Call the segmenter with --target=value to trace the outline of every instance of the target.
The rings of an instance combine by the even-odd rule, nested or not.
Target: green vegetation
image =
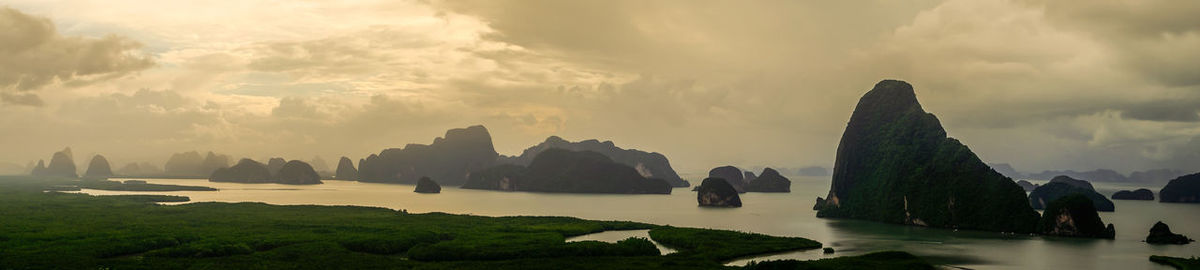
[[[745,267],[745,269],[761,270],[784,269],[874,269],[878,270],[901,269],[935,269],[933,266],[921,259],[908,253],[895,251],[880,252],[851,257],[842,257],[816,260],[812,261],[783,260],[779,261],[771,261],[756,263],[753,262]]]
[[[1162,256],[1150,256],[1150,261],[1174,267],[1174,268],[1184,270],[1196,270],[1200,269],[1200,258],[1193,257],[1191,258],[1185,258]]]
[[[0,223],[0,269],[173,269],[192,268],[215,269],[412,269],[634,269],[655,268],[722,269],[726,260],[755,254],[821,247],[820,243],[806,239],[714,230],[678,228],[623,221],[592,221],[566,217],[487,217],[438,213],[415,214],[383,208],[346,206],[284,206],[255,203],[219,203],[209,202],[162,206],[153,202],[183,199],[177,196],[93,196],[43,191],[75,180],[0,176]],[[663,257],[649,240],[635,237],[614,243],[591,241],[565,243],[564,238],[609,230],[650,229],[651,238],[681,250]]]
[[[792,250],[815,249],[823,247],[821,243],[807,239],[796,237],[778,237],[759,234],[728,231],[688,228],[666,227],[658,227],[649,231],[650,237],[663,245],[682,251],[671,255],[678,256],[693,256],[721,260],[728,260],[746,256]]]
[[[168,191],[216,191],[217,189],[209,187],[197,186],[172,185],[160,184],[154,184],[138,182],[124,182],[104,180],[95,180],[83,179],[74,184],[81,188],[116,191],[151,191],[155,192]]]

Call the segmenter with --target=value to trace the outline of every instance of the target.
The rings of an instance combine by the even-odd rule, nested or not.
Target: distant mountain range
[[[988,163],[995,171],[1011,178],[1016,179],[1037,179],[1041,180],[1050,179],[1060,175],[1065,175],[1073,178],[1086,180],[1095,182],[1138,183],[1164,183],[1180,176],[1186,175],[1192,172],[1175,169],[1156,169],[1141,171],[1135,171],[1127,175],[1108,169],[1099,169],[1087,171],[1061,170],[1049,170],[1038,173],[1028,173],[1015,170],[1010,164],[1004,163]]]

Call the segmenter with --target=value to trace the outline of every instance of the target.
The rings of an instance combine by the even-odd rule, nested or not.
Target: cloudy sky
[[[679,170],[695,172],[719,165],[830,166],[841,134],[859,96],[883,78],[912,82],[924,107],[939,116],[950,135],[963,141],[986,161],[1011,163],[1019,170],[1114,168],[1121,171],[1161,168],[1197,169],[1200,159],[1200,1],[1144,0],[1055,1],[1028,0],[868,1],[431,1],[126,1],[5,0],[0,7],[0,162],[23,165],[71,145],[80,164],[93,153],[105,154],[116,166],[133,161],[163,162],[171,152],[213,150],[239,157],[358,158],[387,147],[429,142],[451,128],[482,124],[490,129],[499,153],[513,155],[553,134],[572,140],[595,138],[667,155]]]

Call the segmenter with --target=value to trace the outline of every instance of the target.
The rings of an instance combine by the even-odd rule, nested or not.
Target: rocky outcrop
[[[69,147],[61,151],[54,153],[48,166],[40,170],[35,167],[34,174],[40,176],[63,177],[74,178],[78,177],[75,164],[73,160],[73,155]]]
[[[321,177],[316,172],[310,164],[299,160],[292,160],[285,163],[280,169],[276,177],[276,183],[295,185],[301,185],[322,184]]]
[[[723,179],[727,181],[740,193],[745,193],[745,184],[743,171],[737,167],[731,166],[723,166],[714,168],[709,171],[708,177]]]
[[[279,157],[273,157],[268,160],[266,166],[271,175],[276,176],[278,175],[280,171],[287,162],[288,161],[284,159]]]
[[[197,151],[189,151],[191,152],[176,153],[170,157],[164,166],[164,174],[171,176],[184,177],[204,177],[209,176],[216,170],[220,168],[225,168],[229,166],[230,157],[226,155],[222,155],[211,152],[202,157]]]
[[[742,173],[744,173],[743,180],[744,182],[749,183],[758,177],[754,174],[755,173],[748,171],[746,171]]]
[[[101,155],[95,155],[91,160],[87,169],[84,175],[85,177],[104,178],[109,177],[113,175],[110,165],[106,158]]]
[[[1182,235],[1173,233],[1167,225],[1159,220],[1157,223],[1153,225],[1145,241],[1150,244],[1175,244],[1179,245],[1188,244],[1194,240]]]
[[[471,173],[470,179],[461,187],[471,189],[491,189],[495,190],[570,193],[607,193],[630,194],[669,194],[672,188],[665,180],[644,177],[634,168],[614,161],[600,153],[588,151],[574,151],[554,148],[541,151],[528,167],[510,164],[504,164]]]
[[[742,203],[740,199],[739,193],[727,180],[714,177],[705,178],[697,190],[697,200],[700,207],[741,207]]]
[[[274,181],[269,171],[265,165],[259,162],[249,159],[242,159],[232,167],[216,169],[209,177],[209,181],[214,182],[258,183],[270,183]]]
[[[334,179],[341,180],[358,180],[358,170],[354,166],[351,160],[347,157],[342,156],[339,162],[335,174]]]
[[[616,162],[635,168],[643,176],[649,178],[657,178],[665,180],[674,187],[686,187],[691,185],[680,178],[664,155],[653,152],[647,152],[635,149],[625,149],[618,147],[611,141],[586,140],[577,142],[571,142],[556,136],[550,136],[544,142],[524,150],[520,156],[500,158],[502,163],[506,163],[527,166],[540,152],[552,148],[557,148],[576,151],[591,151],[603,154]]]
[[[818,217],[852,218],[924,226],[1010,232],[1033,232],[1037,227],[1038,214],[1030,207],[1024,191],[1010,179],[998,173],[980,160],[969,148],[953,138],[949,138],[936,117],[924,111],[918,102],[910,84],[900,81],[886,80],[880,82],[859,100],[838,146],[831,188],[824,204],[818,206]]]
[[[1083,187],[1063,182],[1052,182],[1041,186],[1029,193],[1029,202],[1032,208],[1037,209],[1043,209],[1050,202],[1069,195],[1076,194],[1080,194],[1093,201],[1094,207],[1100,211],[1110,212],[1115,211],[1115,207],[1114,203],[1103,195],[1091,189],[1088,189],[1089,185]]]
[[[820,210],[826,203],[825,199],[820,197],[817,197],[815,201],[815,203],[812,209],[813,210]]]
[[[745,186],[745,192],[778,192],[785,193],[790,192],[791,181],[785,177],[784,177],[776,170],[769,168],[765,168],[760,175],[747,183]]]
[[[358,169],[359,181],[414,184],[421,176],[427,176],[440,181],[445,185],[461,185],[466,182],[470,172],[490,167],[495,164],[499,156],[494,149],[490,135],[484,126],[473,126],[466,128],[448,130],[444,137],[436,138],[431,145],[410,144],[402,148],[387,149],[376,155],[372,155],[361,161]]]
[[[1124,190],[1119,191],[1115,193],[1111,196],[1111,199],[1116,200],[1154,200],[1154,193],[1150,190],[1142,188],[1134,191]]]
[[[419,193],[440,193],[441,188],[438,184],[428,177],[423,177],[418,180],[414,192]]]
[[[1032,191],[1039,187],[1039,185],[1035,184],[1032,183],[1026,180],[1019,180],[1016,182],[1018,186],[1020,186],[1023,190],[1028,191]]]
[[[1080,194],[1072,194],[1053,201],[1049,203],[1039,223],[1039,231],[1045,235],[1056,236],[1096,238],[1103,238],[1112,239],[1115,235],[1115,230],[1112,224],[1105,226],[1091,200],[1087,197]]]
[[[32,169],[30,174],[34,176],[42,176],[46,174],[46,168],[44,160],[38,160],[36,166]]]
[[[1076,179],[1069,176],[1064,175],[1060,175],[1052,178],[1049,182],[1052,183],[1063,183],[1080,188],[1095,191],[1094,186],[1089,182],[1085,180]]]
[[[147,162],[133,162],[127,164],[114,172],[117,174],[125,176],[140,176],[161,175],[164,173],[161,169],[154,165]]]
[[[1200,173],[1196,173],[1179,177],[1171,181],[1159,191],[1159,202],[1188,203],[1200,203]]]

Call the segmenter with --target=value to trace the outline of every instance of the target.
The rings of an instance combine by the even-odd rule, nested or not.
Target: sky
[[[911,82],[924,108],[939,117],[950,136],[960,139],[986,162],[1009,163],[1021,171],[1109,168],[1124,172],[1160,168],[1195,170],[1200,166],[1200,21],[1200,1],[1144,0],[1055,1],[1031,0],[802,1],[616,0],[592,1],[510,0],[450,1],[262,1],[0,0],[0,163],[21,167],[70,146],[81,166],[93,154],[104,154],[115,166],[145,160],[161,165],[171,153],[196,150],[260,159],[276,156],[297,159],[350,157],[355,160],[389,147],[429,143],[448,129],[480,124],[489,128],[498,152],[512,156],[554,134],[573,141],[588,139],[612,140],[621,147],[664,153],[681,172],[701,172],[720,165],[792,167],[832,166],[840,137],[859,97],[883,78]]]

